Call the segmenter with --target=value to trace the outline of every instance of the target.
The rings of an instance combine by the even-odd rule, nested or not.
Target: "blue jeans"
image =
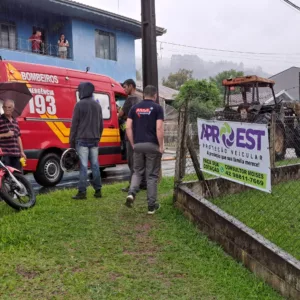
[[[80,169],[79,182],[78,189],[80,193],[86,193],[87,185],[87,180],[88,174],[87,176],[88,166],[88,162],[89,160],[91,164],[91,168],[93,176],[93,180],[92,184],[95,190],[101,190],[102,185],[101,182],[100,168],[98,160],[98,144],[96,143],[77,142],[76,149],[80,159]]]

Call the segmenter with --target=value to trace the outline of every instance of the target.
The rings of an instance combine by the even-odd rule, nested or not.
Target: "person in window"
[[[32,43],[32,52],[37,53],[41,53],[42,38],[42,34],[41,31],[37,30],[35,34],[34,34],[29,38],[29,41],[33,42]]]
[[[58,47],[59,57],[62,59],[66,59],[67,57],[67,51],[69,50],[67,50],[69,46],[69,43],[67,39],[66,39],[64,34],[61,34],[60,39],[58,41]]]

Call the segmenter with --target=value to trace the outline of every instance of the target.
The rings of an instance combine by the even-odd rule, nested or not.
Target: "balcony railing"
[[[59,48],[57,44],[46,43],[42,43],[40,49],[36,51],[33,51],[32,46],[32,42],[28,40],[19,38],[14,41],[14,40],[10,39],[10,41],[4,41],[0,39],[0,49],[7,49],[17,51],[29,52],[33,53],[37,55],[43,55],[61,58],[59,51]],[[70,59],[69,60],[73,59],[72,52],[73,54],[72,47],[69,46],[67,49],[67,54],[66,59]]]

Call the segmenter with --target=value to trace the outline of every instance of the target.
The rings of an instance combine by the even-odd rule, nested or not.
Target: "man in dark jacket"
[[[128,96],[121,110],[118,115],[118,117],[126,121],[130,111],[133,106],[141,102],[142,100],[136,92],[136,84],[134,80],[132,79],[127,79],[123,84],[124,89],[126,93]],[[130,170],[130,174],[129,185],[128,187],[122,189],[122,191],[128,193],[130,186],[131,180],[134,172],[133,167],[134,163],[133,162],[133,154],[134,152],[132,147],[126,135],[125,137],[126,141],[127,159],[128,166]],[[143,190],[147,189],[146,177],[144,174],[141,184],[140,189],[144,189]]]
[[[102,198],[101,187],[102,187],[101,182],[100,168],[98,160],[98,144],[101,138],[103,130],[103,126],[102,107],[93,99],[94,85],[88,81],[80,84],[78,88],[80,101],[76,105],[73,113],[71,130],[70,135],[70,144],[71,148],[76,148],[78,154],[80,159],[80,176],[79,180],[78,193],[73,199],[80,200],[86,199],[87,179],[88,161],[90,160],[93,177],[93,186],[95,190],[94,196],[97,198]]]

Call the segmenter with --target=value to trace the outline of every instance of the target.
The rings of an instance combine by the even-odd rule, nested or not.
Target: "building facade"
[[[272,76],[272,77],[269,78],[275,81],[275,83],[274,87],[275,93],[279,93],[283,91],[287,92],[294,100],[300,100],[300,68],[296,67],[292,67],[290,68]]]
[[[109,76],[120,82],[128,78],[136,78],[135,55],[135,40],[141,38],[141,23],[135,20],[68,0],[38,0],[34,1],[22,0],[1,0],[0,7],[0,56],[4,59],[62,67],[85,71],[87,67],[93,72]],[[58,43],[61,34],[64,34],[69,43],[67,58],[60,58]],[[40,47],[37,52],[30,39],[38,30],[42,33]],[[165,33],[165,29],[157,28],[157,36]]]

